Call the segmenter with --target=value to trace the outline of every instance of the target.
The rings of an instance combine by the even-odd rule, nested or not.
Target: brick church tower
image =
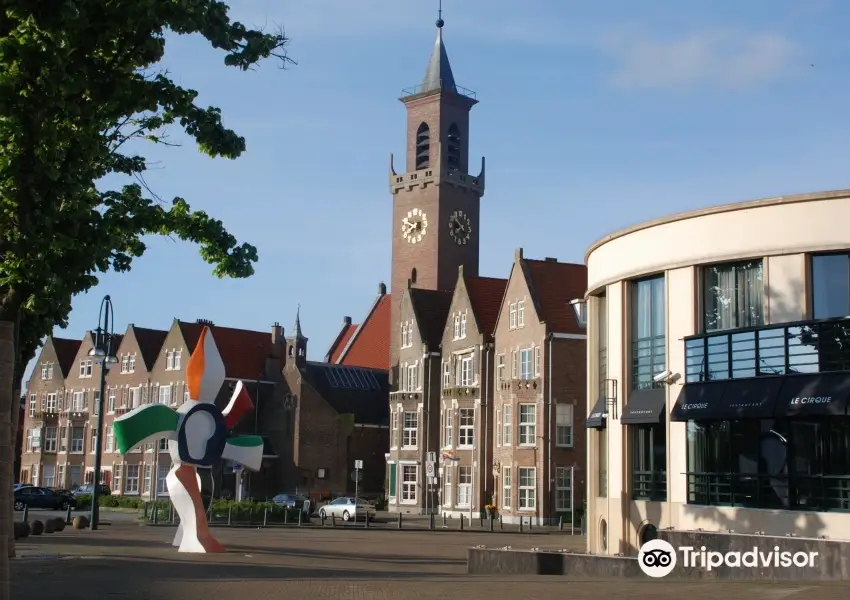
[[[457,280],[459,266],[463,264],[466,275],[477,275],[479,266],[479,244],[480,200],[484,191],[484,158],[478,175],[469,175],[469,130],[470,110],[477,103],[474,92],[456,85],[443,40],[443,19],[438,17],[436,40],[423,82],[414,88],[403,91],[400,99],[407,108],[406,173],[396,173],[392,157],[390,161],[390,189],[393,194],[390,357],[391,381],[397,368],[400,338],[399,309],[403,291],[410,282],[413,287],[436,290],[452,290]]]

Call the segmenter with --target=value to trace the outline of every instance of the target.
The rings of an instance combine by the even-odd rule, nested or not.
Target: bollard
[[[398,529],[402,529],[402,513],[398,513],[398,520],[397,527]]]
[[[298,526],[301,527],[303,522],[303,510],[300,510],[298,514]]]
[[[489,527],[489,531],[492,532],[494,531],[494,522],[493,518],[492,513],[489,516],[488,523]]]
[[[285,525],[288,524],[288,518],[289,510],[287,506],[284,510],[284,523]]]
[[[266,527],[268,523],[268,506],[264,507],[263,518],[263,527]]]
[[[325,525],[326,515],[323,511],[320,515],[321,526],[324,527]]]
[[[442,526],[443,528],[447,528],[447,518],[446,513],[443,513],[442,516]]]
[[[28,504],[25,504],[24,507],[23,514],[22,518],[23,522],[28,522],[28,515],[29,509]]]
[[[232,523],[232,512],[233,508],[234,507],[230,506],[228,508],[227,524],[229,527]]]
[[[528,528],[529,532],[533,531],[532,530],[532,517],[529,517]]]
[[[462,530],[464,529],[464,516],[462,513],[460,516],[459,529]]]
[[[72,522],[72,509],[70,505],[69,505],[66,512],[66,524],[71,524]]]
[[[429,529],[434,531],[435,527],[435,516],[432,512],[429,515]]]
[[[482,513],[479,513],[479,527],[483,528],[484,526],[484,517]]]
[[[503,519],[501,513],[499,516],[499,522],[500,530],[503,530]]]
[[[336,513],[332,514],[332,527],[335,527],[336,525],[336,519],[335,514]]]
[[[521,515],[520,517],[519,524],[519,531],[522,532],[523,532],[524,519]]]
[[[559,516],[559,531],[563,531],[563,515]]]
[[[365,516],[365,528],[369,528],[370,527],[370,523],[369,514],[368,511]]]

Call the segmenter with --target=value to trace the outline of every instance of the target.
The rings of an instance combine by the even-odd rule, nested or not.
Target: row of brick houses
[[[103,421],[104,441],[102,482],[110,486],[115,494],[144,495],[167,494],[164,479],[171,466],[166,441],[134,449],[123,456],[117,453],[112,426],[113,419],[141,405],[158,402],[177,408],[186,400],[185,368],[203,327],[207,325],[223,359],[227,377],[216,401],[221,407],[225,405],[237,380],[244,381],[256,408],[236,425],[237,432],[262,434],[266,442],[261,472],[245,475],[246,494],[260,499],[283,491],[301,491],[319,496],[346,492],[352,486],[347,465],[356,458],[367,462],[375,476],[362,482],[364,492],[381,493],[384,455],[388,437],[387,371],[354,364],[334,364],[307,360],[307,338],[302,334],[299,317],[290,336],[284,337],[283,327],[275,323],[269,333],[221,327],[204,320],[193,322],[175,320],[169,330],[147,329],[131,324],[123,335],[117,336],[113,347],[118,363],[107,372]],[[93,480],[100,368],[88,355],[95,341],[89,332],[80,340],[48,338],[40,353],[25,395],[20,481],[60,488],[72,488]],[[233,496],[236,478],[230,465],[224,464],[213,470],[213,484],[217,495]]]

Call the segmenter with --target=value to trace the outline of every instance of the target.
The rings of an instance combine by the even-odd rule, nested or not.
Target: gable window
[[[455,314],[453,320],[454,324],[453,329],[453,339],[458,340],[461,336],[461,317],[459,314]]]
[[[179,371],[182,367],[182,350],[176,350],[174,353],[174,369]]]
[[[472,447],[474,443],[474,408],[462,408],[459,412],[459,421],[458,444],[459,447]]]
[[[404,412],[403,425],[402,446],[405,448],[416,448],[418,444],[418,412]]]
[[[824,319],[850,316],[850,254],[834,254],[814,255],[811,260],[811,279],[813,314],[813,319]]]
[[[124,355],[122,356],[121,361],[121,373],[128,373],[130,372],[129,367],[129,355]]]
[[[451,387],[451,368],[449,362],[443,362],[443,388],[445,389]]]
[[[461,358],[459,362],[459,375],[458,379],[460,387],[470,387],[473,383],[473,359],[472,355],[466,355]]]
[[[631,381],[632,389],[646,389],[660,386],[664,383],[654,382],[654,377],[666,370],[665,305],[665,280],[663,275],[632,282],[631,291]]]
[[[497,357],[497,363],[496,370],[497,382],[502,382],[505,378],[505,355],[500,353]]]
[[[161,438],[158,444],[158,448],[159,452],[168,452],[169,450],[169,442],[168,438]]]
[[[509,305],[509,328],[513,329],[517,327],[517,303],[514,302]]]
[[[41,364],[41,380],[52,380],[54,371],[52,362],[46,362]]]
[[[443,448],[451,448],[453,444],[453,417],[454,411],[450,408],[446,408],[444,412]]]
[[[175,352],[172,350],[168,350],[166,353],[166,365],[165,370],[174,370],[175,358]]]
[[[93,361],[90,359],[85,359],[80,361],[79,370],[79,378],[88,378],[92,376],[93,366]]]
[[[556,404],[556,445],[560,447],[573,447],[573,428],[574,406],[570,404]]]
[[[392,411],[391,414],[390,441],[390,448],[397,448],[398,441],[399,411]]]
[[[754,260],[709,266],[703,269],[704,327],[705,332],[731,329],[762,326],[763,322],[764,289],[762,260]]]
[[[520,379],[524,380],[528,380],[532,379],[532,367],[533,349],[524,349],[520,351]]]
[[[517,304],[517,327],[524,327],[524,308],[525,302],[520,300]]]
[[[410,328],[408,322],[402,322],[401,325],[401,348],[405,348],[409,347],[410,343]]]
[[[466,338],[467,332],[467,314],[463,313],[460,317],[460,338]]]
[[[533,446],[536,442],[536,405],[532,404],[519,404],[519,446]]]
[[[536,508],[536,468],[519,468],[518,506],[518,510],[532,510]]]
[[[504,432],[503,441],[504,445],[508,446],[512,445],[513,438],[512,433],[512,405],[504,405],[504,422],[503,426]]]

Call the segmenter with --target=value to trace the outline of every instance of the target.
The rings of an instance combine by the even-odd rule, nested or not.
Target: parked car
[[[308,511],[311,503],[307,497],[299,494],[283,493],[277,495],[272,498],[273,503],[279,506],[291,509],[299,509],[303,511],[305,510],[305,503]]]
[[[32,487],[32,484],[28,483],[15,483],[13,486],[13,491],[17,491],[23,487]]]
[[[70,490],[62,488],[50,488],[53,492],[59,495],[61,495],[69,497],[73,497],[73,492]]]
[[[375,506],[361,499],[356,499],[353,497],[342,497],[334,500],[322,507],[319,512],[320,516],[324,518],[329,518],[333,516],[341,518],[345,521],[354,520],[367,517],[371,519],[375,517],[376,511]]]
[[[75,498],[84,495],[92,495],[94,490],[94,484],[88,483],[75,489],[72,493]],[[100,483],[98,492],[100,496],[107,496],[111,495],[111,490],[109,486]]]
[[[47,488],[28,486],[19,489],[14,492],[14,510],[21,511],[26,507],[33,508],[39,508],[51,510],[65,510],[69,507],[76,507],[76,499],[65,495],[58,494]]]

